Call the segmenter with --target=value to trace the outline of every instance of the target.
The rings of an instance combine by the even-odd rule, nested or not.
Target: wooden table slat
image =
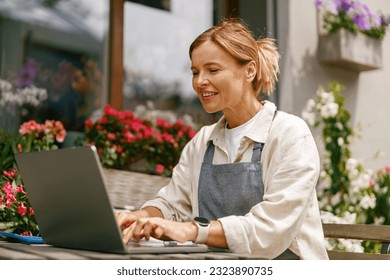
[[[157,254],[119,254],[100,252],[81,250],[55,247],[53,246],[41,246],[7,242],[0,242],[0,259],[18,259],[22,260],[31,259],[43,259],[50,260],[54,259],[65,260],[79,260],[83,259],[102,260],[190,260],[228,260],[251,259],[263,259],[258,257],[226,252],[217,252],[193,253],[179,253]]]

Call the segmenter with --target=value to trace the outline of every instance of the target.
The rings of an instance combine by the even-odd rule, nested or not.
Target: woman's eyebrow
[[[219,63],[211,61],[212,62],[208,62],[201,66],[204,67],[215,65],[219,65]],[[198,67],[192,65],[191,68],[191,69],[198,68]]]

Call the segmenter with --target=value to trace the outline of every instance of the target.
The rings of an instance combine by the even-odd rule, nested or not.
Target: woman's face
[[[247,77],[247,67],[241,65],[223,49],[216,44],[210,41],[206,41],[192,51],[191,55],[192,65],[191,70],[193,74],[192,85],[200,100],[205,111],[209,113],[217,112],[222,110],[225,114],[230,113],[234,114],[242,110],[244,95],[251,89],[251,84]]]

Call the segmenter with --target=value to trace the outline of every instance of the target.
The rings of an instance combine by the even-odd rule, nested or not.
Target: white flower
[[[343,124],[339,122],[338,123],[337,121],[336,126],[340,131],[344,129]]]
[[[345,212],[344,216],[343,217],[343,221],[344,219],[345,223],[349,223],[352,224],[356,222],[356,213]]]
[[[314,100],[315,99],[310,98],[307,103],[306,106],[306,110],[310,112],[313,111],[314,107],[315,109],[316,103]]]
[[[331,117],[335,117],[337,114],[339,109],[339,105],[337,103],[331,102],[329,103],[328,103],[321,108],[320,114],[322,118],[326,119]]]
[[[11,82],[10,84],[8,81],[0,79],[0,90],[3,91],[10,91],[12,88]]]
[[[346,169],[349,171],[351,171],[357,168],[358,162],[357,160],[353,158],[349,158],[346,163]]]
[[[337,142],[340,147],[344,145],[344,139],[341,137],[340,136],[337,140]]]
[[[338,204],[341,200],[340,192],[337,192],[336,194],[332,196],[331,200],[331,204],[334,205]]]
[[[304,119],[309,125],[313,126],[315,123],[315,113],[303,110],[301,116],[302,114],[302,119]]]
[[[361,242],[360,240],[353,240],[343,239],[339,239],[340,243],[346,248],[346,251],[351,252],[357,252],[362,253],[364,252],[364,248],[362,247]]]
[[[334,103],[334,95],[331,93],[325,92],[321,92],[320,96],[321,100],[320,102],[323,104]]]
[[[379,225],[383,224],[385,220],[385,218],[383,217],[374,217],[374,224]]]
[[[362,198],[362,199],[359,203],[359,207],[360,205],[363,209],[367,209],[369,208],[373,209],[375,207],[376,203],[376,197],[372,195],[371,196],[367,195]]]

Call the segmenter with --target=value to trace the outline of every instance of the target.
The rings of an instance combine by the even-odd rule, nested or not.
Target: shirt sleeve
[[[223,227],[229,248],[234,252],[243,253],[258,254],[271,259],[276,257],[285,251],[293,242],[300,231],[301,226],[308,214],[312,200],[316,199],[315,188],[318,179],[320,167],[317,147],[311,133],[306,133],[291,140],[291,133],[283,136],[290,139],[287,141],[280,137],[268,144],[269,154],[266,158],[266,172],[263,176],[265,190],[263,201],[256,205],[244,216],[230,216],[219,219]]]

